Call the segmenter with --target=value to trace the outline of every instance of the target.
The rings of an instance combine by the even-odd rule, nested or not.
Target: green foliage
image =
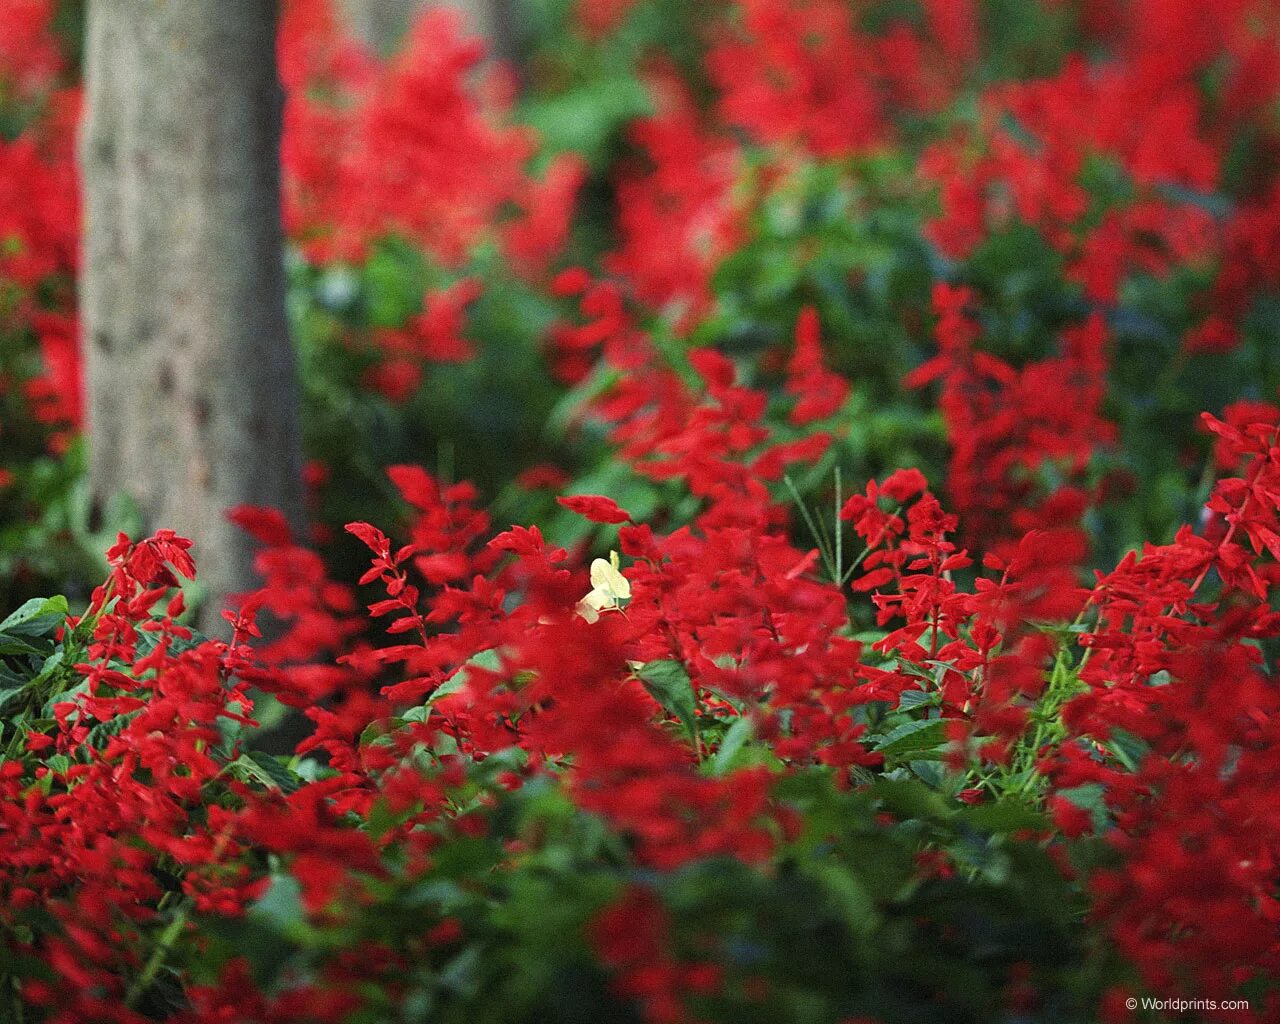
[[[0,763],[22,756],[28,732],[44,732],[53,725],[53,706],[79,683],[80,678],[74,667],[83,652],[87,631],[66,629],[68,602],[62,596],[48,599],[32,598],[0,622]]]
[[[576,453],[544,427],[561,393],[549,376],[541,342],[556,307],[542,292],[512,275],[493,254],[482,255],[471,269],[484,277],[484,291],[468,310],[465,335],[475,354],[462,362],[427,364],[422,384],[396,402],[370,386],[370,376],[388,357],[374,342],[372,331],[401,328],[421,311],[425,293],[461,279],[432,265],[414,248],[391,238],[377,247],[363,267],[313,267],[298,259],[291,265],[289,306],[301,363],[305,453],[325,465],[326,480],[317,491],[319,520],[330,525],[358,519],[393,521],[402,513],[399,496],[387,481],[386,466],[405,463],[426,465],[442,482],[473,481],[487,500],[504,499],[496,511],[510,522],[529,520],[544,509],[543,499],[511,486],[518,472],[544,460],[574,465]],[[342,534],[326,554],[331,565],[355,567],[362,554]]]
[[[691,745],[696,751],[699,746],[699,731],[697,695],[691,684],[688,673],[680,662],[672,660],[650,661],[637,670],[637,675],[651,696],[679,721],[687,733]]]
[[[648,892],[669,920],[673,956],[723,965],[726,980],[716,997],[693,997],[692,1008],[709,1019],[773,1022],[829,1021],[862,1015],[888,1021],[1003,1020],[1008,971],[1016,965],[1051,1000],[1021,1020],[1084,1021],[1095,973],[1105,967],[1087,945],[1082,906],[1038,843],[1017,836],[1044,827],[1041,818],[1011,801],[955,811],[917,782],[882,783],[860,792],[842,791],[831,774],[820,769],[791,775],[779,783],[779,798],[801,816],[805,828],[778,851],[773,869],[762,872],[736,860],[703,861],[663,874],[637,869],[600,820],[576,808],[550,779],[507,793],[494,784],[495,769],[476,764],[469,784],[488,794],[482,837],[452,838],[426,874],[402,874],[392,855],[385,877],[365,879],[362,896],[335,905],[322,923],[303,911],[297,881],[278,871],[243,923],[208,921],[202,928],[215,937],[213,948],[189,965],[196,973],[235,951],[248,956],[256,978],[269,992],[320,969],[332,952],[368,941],[414,954],[384,994],[355,1021],[636,1021],[632,1006],[613,992],[588,941],[594,919],[629,890]],[[456,938],[431,948],[420,943],[432,922],[456,922]],[[925,852],[940,866],[936,875],[922,877],[919,866]]]

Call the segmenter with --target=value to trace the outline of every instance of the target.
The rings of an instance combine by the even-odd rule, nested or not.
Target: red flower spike
[[[622,509],[611,499],[601,496],[579,495],[577,496],[563,496],[556,499],[560,505],[593,522],[605,524],[615,524],[629,522],[631,518],[629,513]]]

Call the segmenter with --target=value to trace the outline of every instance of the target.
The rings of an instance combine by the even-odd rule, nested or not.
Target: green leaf
[[[12,655],[35,654],[40,653],[40,649],[32,645],[24,639],[0,632],[0,655]]]
[[[1079,786],[1059,790],[1057,795],[1090,813],[1093,831],[1098,834],[1106,830],[1110,813],[1105,801],[1105,791],[1103,785],[1096,783],[1087,783]]]
[[[19,638],[38,638],[52,636],[65,621],[69,610],[66,597],[56,596],[51,598],[34,598],[26,602],[0,623],[0,633],[10,639]]]
[[[944,821],[954,816],[956,810],[938,794],[919,781],[906,779],[901,780],[881,778],[869,787],[873,795],[880,799],[885,809],[907,819],[914,818],[927,821]]]
[[[921,752],[933,750],[945,744],[945,722],[939,719],[909,721],[897,727],[880,740],[875,749],[889,757],[902,759],[909,753],[918,759]]]
[[[652,697],[682,723],[696,751],[698,743],[697,699],[688,674],[683,665],[675,660],[666,659],[646,663],[635,673]]]
[[[141,713],[143,709],[138,709],[117,715],[90,728],[81,746],[82,750],[100,749],[105,746],[108,740],[122,732],[129,724],[135,718]]]
[[[423,723],[429,719],[431,712],[431,705],[442,698],[464,691],[470,682],[469,667],[476,667],[495,672],[500,671],[502,667],[500,653],[495,649],[487,649],[478,653],[464,663],[453,675],[438,686],[426,699],[422,705],[406,710],[401,718],[405,722]]]
[[[912,710],[924,706],[937,704],[937,694],[922,690],[907,690],[901,694],[899,702],[899,709],[905,711]]]
[[[363,282],[367,316],[371,325],[378,327],[398,327],[420,310],[423,290],[422,270],[415,255],[390,241],[386,241],[376,248],[364,267]]]
[[[1004,799],[997,802],[965,808],[961,813],[961,818],[974,828],[988,833],[1009,833],[1024,830],[1043,830],[1049,824],[1044,816],[1026,804],[1010,799]]]
[[[908,769],[932,789],[940,789],[945,781],[945,775],[940,760],[915,759],[908,761]]]
[[[473,995],[478,991],[483,949],[480,945],[469,945],[444,966],[439,975],[439,982],[444,987],[464,995]]]
[[[241,754],[232,764],[250,778],[271,789],[276,789],[288,794],[295,792],[301,787],[303,781],[283,760],[265,752],[253,750]]]
[[[1148,751],[1147,744],[1127,731],[1114,728],[1104,746],[1115,756],[1128,771],[1135,772]]]
[[[1184,187],[1172,182],[1162,182],[1156,186],[1157,191],[1175,202],[1193,206],[1209,214],[1216,219],[1223,220],[1230,216],[1233,211],[1233,204],[1228,197],[1218,192],[1206,192]]]
[[[266,892],[248,911],[249,916],[268,923],[281,932],[295,931],[306,923],[301,900],[301,887],[298,881],[289,874],[277,874],[272,876]]]
[[[476,667],[492,672],[499,672],[502,668],[501,658],[497,649],[487,649],[479,652],[465,662],[455,674],[439,686],[428,698],[427,703],[431,703],[445,696],[462,691],[471,682],[469,668]]]
[[[64,651],[60,649],[55,651],[43,661],[40,671],[32,680],[32,685],[37,686],[48,680],[62,666],[64,658]]]
[[[28,676],[15,673],[2,662],[0,662],[0,689],[20,689],[25,687],[30,680]]]
[[[584,155],[594,164],[604,159],[609,139],[619,127],[634,118],[648,114],[653,108],[647,90],[634,77],[619,75],[598,80],[587,86],[572,89],[551,97],[525,104],[525,116],[551,151],[573,151]]]
[[[820,862],[812,865],[810,871],[833,899],[833,904],[855,935],[867,935],[873,932],[879,923],[879,916],[873,896],[859,878],[849,868],[834,863]]]
[[[754,734],[754,721],[748,716],[741,716],[736,719],[726,732],[716,752],[712,758],[710,768],[712,776],[721,776],[730,771],[737,755]]]
[[[392,718],[390,719],[378,719],[367,725],[361,733],[358,742],[359,747],[368,746],[388,736],[403,724],[405,720],[401,718]]]
[[[82,694],[88,693],[90,687],[87,679],[83,679],[74,685],[51,694],[45,702],[41,712],[42,716],[48,718],[55,718],[55,708],[60,704],[73,702]]]

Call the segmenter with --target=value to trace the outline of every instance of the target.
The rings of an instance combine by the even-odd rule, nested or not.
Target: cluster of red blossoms
[[[562,246],[582,169],[571,155],[553,159],[540,180],[530,177],[525,168],[539,147],[534,132],[510,122],[511,88],[500,67],[489,69],[477,85],[484,44],[464,36],[460,17],[446,8],[428,12],[415,24],[401,51],[385,66],[354,44],[327,0],[293,0],[286,7],[279,43],[282,79],[287,91],[284,149],[286,218],[290,233],[317,262],[360,259],[374,242],[391,234],[410,241],[449,267],[459,265],[482,238],[496,238],[512,262],[536,270]]]
[[[981,783],[967,793],[977,800],[1007,784],[1043,789],[1065,834],[1104,833],[1125,859],[1091,879],[1099,917],[1156,988],[1229,991],[1256,974],[1276,974],[1276,820],[1265,795],[1276,779],[1276,687],[1261,651],[1280,626],[1271,604],[1279,542],[1276,491],[1265,482],[1280,470],[1276,407],[1262,402],[1232,406],[1227,423],[1205,414],[1219,472],[1240,466],[1243,475],[1218,481],[1199,532],[1185,526],[1172,544],[1132,554],[1089,589],[1078,584],[1088,544],[1077,523],[1089,497],[1070,484],[1036,494],[1030,473],[1055,459],[1068,476],[1081,473],[1092,449],[1115,439],[1099,408],[1105,389],[1105,328],[1097,315],[1066,334],[1061,356],[1018,370],[973,349],[981,333],[968,308],[973,292],[939,285],[934,295],[940,356],[920,368],[912,384],[942,378],[941,407],[956,440],[948,485],[964,515],[946,515],[917,471],[900,472],[848,500],[842,514],[866,543],[852,591],[871,593],[879,625],[893,629],[875,645],[877,653],[898,655],[897,668],[885,669],[837,630],[820,639],[832,663],[818,663],[812,634],[765,674],[776,689],[759,703],[769,706],[793,675],[823,689],[818,719],[791,710],[787,720],[807,722],[802,755],[849,765],[876,762],[838,711],[935,685],[956,767],[967,763]],[[767,432],[749,428],[765,409],[765,395],[732,388],[732,365],[702,350],[690,356],[718,408],[709,410],[657,372],[636,372],[636,333],[618,316],[604,357],[634,374],[600,401],[599,414],[618,420],[613,437],[639,473],[678,477],[712,504],[695,523],[710,539],[721,521],[726,454],[746,469],[737,486],[759,489],[787,463],[821,456],[830,434],[770,447]],[[838,413],[844,395],[822,374],[797,387],[793,423]],[[994,574],[965,590],[954,580],[973,560],[951,540],[961,522],[978,538],[997,539],[982,561]],[[790,549],[780,563],[787,579],[811,574],[818,555]],[[809,310],[798,333],[795,367],[813,341]],[[730,411],[735,427],[718,437],[702,424]],[[724,674],[703,656],[704,685],[714,693]],[[1072,624],[1070,648],[1055,640],[1046,623]],[[822,621],[818,594],[804,598],[810,626]],[[774,626],[764,611],[753,635],[761,641]],[[703,633],[697,646],[713,658],[719,649]],[[796,749],[780,735],[772,741],[782,757]],[[768,590],[770,610],[787,607],[780,593]],[[847,694],[830,684],[841,677],[857,681]],[[746,630],[722,650],[744,650]],[[753,529],[768,530],[767,504]],[[1070,408],[1059,401],[1063,391],[1079,398]],[[727,567],[715,573],[718,601]],[[589,290],[583,310],[600,311]],[[1064,687],[1063,665],[1075,666]],[[1083,798],[1096,785],[1096,805]]]
[[[1082,876],[1096,922],[1137,967],[1150,991],[1183,997],[1235,991],[1280,971],[1276,886],[1280,825],[1271,797],[1280,776],[1276,687],[1259,648],[1280,634],[1270,599],[1280,576],[1280,448],[1274,414],[1237,424],[1206,420],[1241,473],[1215,486],[1206,529],[1128,557],[1090,589],[1077,584],[1084,539],[1071,527],[1029,532],[1007,557],[988,555],[972,584],[960,584],[973,559],[952,540],[957,527],[915,470],[900,471],[848,499],[840,513],[862,546],[847,586],[823,576],[765,481],[819,456],[827,437],[778,443],[761,423],[769,397],[737,383],[731,362],[700,351],[694,384],[667,385],[669,416],[615,394],[614,428],[635,472],[671,482],[699,499],[689,523],[659,532],[603,496],[565,497],[566,507],[616,533],[622,557],[594,564],[589,578],[533,525],[493,535],[469,485],[443,488],[421,468],[398,467],[391,476],[412,512],[401,544],[366,522],[348,527],[371,551],[369,617],[388,619],[385,643],[344,643],[359,615],[350,588],[332,582],[271,510],[242,509],[237,518],[261,540],[265,588],[241,603],[230,642],[196,640],[173,620],[183,609],[177,576],[193,575],[187,542],[166,533],[111,549],[112,574],[83,615],[62,627],[80,681],[49,698],[52,722],[24,737],[25,753],[3,764],[2,891],[8,928],[38,905],[55,923],[47,937],[17,946],[75,984],[30,981],[22,996],[57,1020],[144,1021],[138,1003],[150,982],[142,946],[122,940],[180,904],[168,943],[190,939],[201,917],[239,918],[264,898],[270,862],[285,866],[316,922],[388,871],[388,856],[411,878],[444,857],[447,843],[490,826],[456,794],[470,766],[498,758],[500,786],[513,791],[547,777],[622,838],[638,866],[663,872],[715,856],[763,867],[800,822],[775,791],[788,774],[824,765],[843,788],[886,766],[886,745],[869,742],[866,708],[935,706],[944,762],[974,784],[958,795],[971,804],[1016,792],[1047,800],[1059,826],[1058,851],[1087,833],[1103,837],[1114,860]],[[349,948],[318,977],[275,996],[254,989],[233,957],[216,986],[190,985],[178,1020],[340,1020],[365,1004],[345,978],[395,977],[397,955],[373,943]],[[650,1021],[691,1021],[680,995],[716,991],[714,966],[634,955],[637,948],[663,949],[664,913],[641,888],[593,922],[590,935],[620,994],[637,999]],[[300,708],[315,726],[297,752],[328,764],[322,779],[270,787],[238,730],[253,723],[253,686]],[[831,409],[829,383],[812,365],[793,379],[795,410]],[[872,646],[850,636],[850,613],[868,594],[883,632]],[[282,636],[257,651],[248,646],[262,608],[287,622]],[[729,736],[743,734],[771,758],[735,766]],[[457,926],[444,923],[423,940],[449,942]],[[1264,999],[1258,1020],[1280,1010]],[[590,615],[582,595],[600,592]]]
[[[923,32],[899,20],[884,35],[861,31],[851,5],[823,0],[750,0],[720,5],[725,16],[709,45],[707,67],[720,93],[713,108],[700,118],[681,83],[659,62],[650,75],[657,113],[635,124],[630,136],[648,160],[626,171],[619,184],[621,246],[612,267],[627,276],[637,295],[652,305],[704,310],[709,302],[709,279],[716,266],[742,241],[747,218],[760,197],[743,174],[755,158],[763,161],[764,180],[781,177],[807,158],[844,160],[868,154],[895,142],[894,119],[939,110],[956,92],[959,74],[976,46],[977,12],[971,3],[926,2]],[[765,152],[743,151],[742,138]]]
[[[917,387],[939,379],[942,383],[939,404],[953,442],[948,479],[949,496],[963,518],[968,536],[994,543],[1025,535],[1029,531],[1076,521],[1092,499],[1084,485],[1086,471],[1095,452],[1115,443],[1115,427],[1101,413],[1106,394],[1107,328],[1099,313],[1063,332],[1060,355],[1016,368],[998,357],[976,348],[982,332],[973,315],[977,297],[971,289],[938,284],[933,294],[939,355],[919,366],[903,383]],[[1041,484],[1046,467],[1055,467],[1062,482],[1055,486]]]
[[[0,45],[0,102],[11,108],[21,129],[11,137],[0,135],[0,176],[4,193],[0,206],[0,335],[10,339],[5,345],[20,352],[33,340],[44,372],[33,374],[0,359],[0,394],[20,388],[33,418],[51,429],[50,445],[60,451],[69,439],[66,430],[80,425],[81,397],[74,282],[78,258],[78,196],[74,163],[74,126],[78,118],[79,92],[68,84],[66,62],[50,31],[51,8],[42,0],[14,4],[5,11],[5,33]],[[7,471],[0,465],[0,488],[6,483]]]
[[[940,355],[904,378],[906,387],[937,381],[953,456],[945,487],[969,541],[1000,542],[1044,523],[1074,521],[1113,484],[1125,488],[1125,472],[1099,481],[1099,456],[1115,451],[1111,335],[1133,281],[1164,282],[1177,291],[1180,314],[1167,327],[1180,350],[1164,368],[1174,378],[1194,358],[1226,358],[1238,353],[1257,301],[1276,289],[1278,102],[1280,37],[1270,3],[1235,2],[1208,14],[1192,3],[1083,4],[1074,16],[1096,59],[1070,55],[1054,74],[997,84],[941,116],[964,91],[981,33],[981,12],[970,3],[924,4],[917,21],[882,19],[873,33],[848,5],[792,0],[730,4],[709,45],[708,68],[718,90],[715,103],[700,115],[666,67],[652,73],[657,112],[631,130],[646,158],[625,169],[619,187],[620,246],[607,262],[622,296],[666,313],[684,335],[730,308],[714,282],[778,206],[813,200],[787,192],[815,166],[837,171],[839,184],[857,192],[862,164],[902,150],[919,154],[898,188],[901,201],[937,203],[920,227],[963,284],[937,283],[932,294]],[[1001,281],[982,280],[989,250],[1002,239],[1005,246],[1044,245],[1084,312],[1055,327],[1050,349],[1001,354],[983,329],[989,320],[1014,317],[1000,288],[1019,288],[1016,269],[1005,264]],[[802,260],[820,251],[820,237],[797,233],[789,258]],[[911,309],[900,313],[909,333],[920,334]],[[578,330],[565,336],[576,353],[587,335]],[[924,120],[934,131],[910,134],[903,127]],[[847,270],[855,286],[865,267]],[[1066,16],[1056,3],[1045,17]]]
[[[527,169],[539,148],[536,133],[511,121],[512,91],[501,68],[482,69],[483,44],[465,37],[459,18],[442,9],[422,17],[395,62],[383,65],[351,39],[328,0],[291,0],[283,10],[278,47],[281,76],[287,95],[282,153],[286,228],[290,238],[317,265],[361,261],[380,238],[402,237],[448,269],[460,269],[477,246],[493,242],[518,272],[535,279],[564,244],[584,168],[572,153],[554,157],[536,178]],[[24,387],[32,415],[53,429],[52,446],[60,452],[81,424],[82,391],[75,295],[80,223],[74,145],[81,93],[55,31],[56,0],[25,0],[5,6],[0,58],[0,103],[18,122],[16,136],[0,136],[0,279],[6,298],[0,306],[0,331],[37,342],[42,371],[0,386]],[[421,314],[399,328],[366,332],[355,340],[384,354],[370,382],[393,397],[404,397],[421,380],[422,364],[463,359],[470,351],[459,322],[461,311],[480,293],[477,281],[465,279],[424,296]]]

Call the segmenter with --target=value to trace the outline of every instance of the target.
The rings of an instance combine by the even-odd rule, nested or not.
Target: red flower
[[[630,521],[630,514],[621,508],[611,499],[603,496],[581,495],[557,497],[557,503],[596,523],[616,524]]]

